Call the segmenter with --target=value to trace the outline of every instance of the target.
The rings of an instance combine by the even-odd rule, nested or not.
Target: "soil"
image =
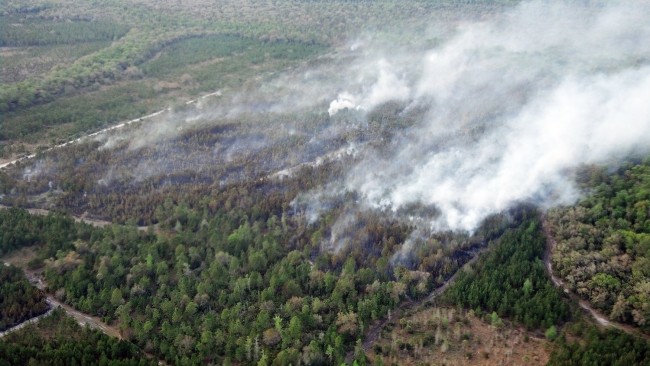
[[[418,365],[422,364],[439,365],[546,365],[550,355],[550,342],[545,339],[537,337],[524,329],[508,323],[500,327],[496,327],[467,311],[444,307],[425,307],[405,316],[391,327],[387,327],[367,354],[370,364],[377,364],[380,358],[384,365]]]

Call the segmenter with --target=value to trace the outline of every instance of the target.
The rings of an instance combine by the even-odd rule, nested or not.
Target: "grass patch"
[[[182,40],[167,47],[154,59],[141,65],[142,75],[111,85],[98,85],[78,91],[71,91],[49,103],[5,113],[0,117],[0,140],[18,140],[32,142],[54,142],[64,140],[81,133],[98,129],[119,121],[137,117],[164,108],[168,105],[201,93],[228,87],[236,87],[242,83],[266,72],[282,70],[300,60],[314,55],[323,50],[323,46],[284,42],[266,42],[228,35],[221,35]],[[182,79],[189,76],[189,80]]]
[[[236,53],[244,51],[252,47],[259,47],[261,42],[246,38],[229,35],[210,35],[202,37],[183,39],[172,44],[167,47],[155,58],[143,64],[142,69],[145,75],[156,77],[166,76],[177,71],[186,66],[210,60],[216,58],[221,58],[231,56]]]
[[[93,53],[109,46],[111,41],[96,41],[77,44],[73,47],[66,45],[51,45],[10,48],[6,49],[0,54],[2,58],[2,64],[0,78],[5,85],[23,81],[29,78],[38,77],[47,73],[55,66],[61,64],[72,63],[79,58]]]

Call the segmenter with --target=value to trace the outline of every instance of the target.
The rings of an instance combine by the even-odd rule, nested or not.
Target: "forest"
[[[582,175],[582,182],[592,193],[575,207],[559,209],[549,213],[548,218],[557,243],[553,256],[553,263],[560,275],[572,291],[587,300],[614,320],[634,324],[646,332],[650,331],[648,320],[650,316],[650,197],[650,160],[624,165],[611,173],[599,168],[586,169]]]
[[[570,319],[570,310],[560,291],[555,288],[547,276],[542,259],[545,247],[545,239],[541,230],[539,219],[534,216],[526,219],[518,228],[508,231],[501,236],[495,248],[476,264],[478,268],[462,273],[454,285],[445,293],[445,297],[453,304],[457,304],[467,308],[490,313],[494,312],[500,317],[511,319],[529,329],[546,329],[560,325]]]
[[[176,207],[173,228],[161,226],[156,234],[152,228],[142,231],[133,226],[116,226],[97,228],[56,215],[32,216],[14,209],[1,211],[12,225],[3,237],[2,247],[16,248],[22,245],[37,245],[39,255],[32,263],[42,265],[49,290],[62,300],[85,312],[96,314],[119,326],[125,338],[133,341],[145,350],[176,364],[193,364],[207,362],[260,362],[283,364],[301,359],[314,364],[340,362],[370,322],[383,317],[407,296],[423,296],[432,285],[431,278],[445,279],[469,257],[459,256],[452,261],[454,251],[429,259],[428,273],[402,267],[396,275],[389,265],[391,251],[404,237],[406,228],[377,217],[368,217],[364,229],[369,243],[374,243],[371,256],[357,247],[337,254],[319,251],[319,228],[298,227],[284,215],[271,214],[280,209],[282,199],[253,190],[246,193],[269,211],[243,207],[217,211],[203,218],[187,208]]]
[[[21,269],[13,266],[6,266],[4,265],[0,267],[0,331],[3,331],[15,325],[44,313],[50,308],[45,300],[45,295],[38,289],[31,285],[24,275]]]
[[[590,90],[608,110],[624,110],[609,93],[609,86],[632,85],[646,55],[641,45],[630,57],[617,24],[610,39],[595,31],[592,39],[607,42],[600,54],[587,53],[571,32],[539,32],[544,42],[534,42],[545,2],[493,1],[150,1],[8,0],[0,6],[0,50],[3,83],[0,92],[0,260],[8,263],[0,268],[0,331],[40,314],[51,314],[0,339],[0,364],[231,365],[503,364],[643,364],[650,356],[650,345],[640,332],[648,333],[650,314],[650,168],[646,141],[635,145],[642,123],[629,140],[607,139],[613,150],[601,150],[598,133],[610,126],[590,114],[595,132],[573,134],[582,114],[546,115],[547,111],[564,111],[565,95],[579,95],[592,110]],[[65,314],[67,306],[104,323],[113,333],[81,327]],[[598,13],[602,7],[584,3],[551,8],[552,17]],[[627,333],[603,327],[576,302],[589,303]],[[67,305],[49,312],[48,297]],[[559,277],[567,290],[553,283],[550,274]],[[627,71],[624,81],[606,78]],[[563,89],[578,77],[578,89]],[[622,46],[620,52],[609,52],[613,42]],[[563,145],[547,152],[549,141]],[[590,155],[624,157],[597,160]],[[591,28],[568,22],[579,31]],[[551,256],[551,272],[544,265]]]
[[[81,3],[72,1],[8,0],[0,8],[3,52],[2,85],[0,89],[0,147],[0,155],[16,156],[12,152],[26,143],[31,152],[35,152],[33,145],[46,146],[127,118],[133,118],[162,109],[168,104],[222,88],[232,87],[266,73],[282,71],[332,47],[338,47],[349,36],[367,27],[398,30],[407,19],[411,27],[425,27],[426,23],[420,15],[425,14],[440,19],[456,19],[459,3],[438,4],[434,2],[345,2],[314,1],[306,2],[284,1],[241,5],[239,1],[210,2],[196,1],[186,4],[164,1],[120,1]],[[228,42],[219,47],[214,55],[208,55],[212,38],[233,37],[241,39],[228,53],[250,45],[247,52],[235,54],[223,61],[220,54]],[[507,1],[482,1],[476,16],[502,8]],[[161,56],[177,60],[175,65],[169,62],[157,73],[150,73],[163,65],[156,61]],[[211,38],[203,47],[197,47],[202,38]],[[180,50],[183,57],[173,56]],[[182,46],[188,42],[194,46]]]
[[[579,337],[585,342],[575,342],[564,336],[559,338],[557,347],[551,355],[548,365],[574,365],[578,364],[601,365],[645,365],[650,356],[650,349],[646,341],[615,330],[600,330],[593,326],[586,326],[582,324],[576,324],[568,334]]]
[[[108,365],[135,366],[156,365],[154,361],[146,358],[135,346],[124,341],[119,341],[103,334],[98,331],[80,327],[74,320],[66,316],[62,310],[58,309],[42,320],[6,337],[0,344],[0,365]]]

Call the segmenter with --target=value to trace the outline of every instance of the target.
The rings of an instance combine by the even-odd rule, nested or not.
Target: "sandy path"
[[[554,285],[565,293],[583,309],[602,327],[612,327],[634,336],[638,336],[650,341],[650,336],[641,332],[632,326],[610,320],[603,314],[599,311],[595,309],[585,300],[580,298],[569,290],[561,279],[555,276],[553,272],[552,265],[551,255],[557,243],[550,229],[548,222],[543,215],[541,219],[543,228],[543,232],[546,239],[546,246],[543,259],[544,261],[545,267]]]
[[[50,310],[46,313],[36,317],[27,320],[11,328],[0,334],[0,337],[23,328],[27,325],[40,321],[44,317],[50,314],[54,309],[59,307],[65,310],[66,313],[77,321],[80,325],[89,327],[100,330],[106,335],[120,339],[123,339],[118,329],[107,324],[102,321],[97,317],[81,312],[59,301],[45,291],[47,286],[39,274],[35,271],[33,271],[23,268],[25,275],[32,285],[33,285],[46,293],[46,301],[50,307]],[[4,262],[4,265],[9,265],[10,263]]]

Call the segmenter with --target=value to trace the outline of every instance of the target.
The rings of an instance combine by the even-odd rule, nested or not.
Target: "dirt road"
[[[43,291],[46,295],[46,301],[51,308],[48,312],[39,316],[29,319],[11,328],[0,334],[0,337],[20,329],[27,325],[39,321],[45,316],[52,312],[56,308],[61,307],[70,316],[76,320],[81,325],[90,327],[99,330],[109,336],[123,339],[118,329],[103,322],[99,318],[79,311],[59,301],[50,294],[45,291],[47,287],[39,272],[23,268],[26,277],[31,284]],[[15,263],[9,263],[5,261],[4,265],[17,264]]]
[[[63,143],[54,146],[46,149],[42,152],[44,153],[70,145],[78,143],[87,138],[93,137],[122,128],[131,124],[143,122],[166,112],[170,112],[172,108],[167,108],[153,113],[126,121],[121,122],[117,124],[103,129]],[[10,161],[4,160],[5,161],[0,160],[0,169],[6,168],[17,163],[17,162],[29,160],[35,158],[37,154],[29,154]],[[212,96],[221,96],[222,94],[221,90],[219,90],[185,102],[186,105],[194,104],[198,104],[204,100]]]
[[[81,222],[97,227],[104,227],[113,223],[103,220],[88,217],[85,213],[82,215],[68,215],[73,218],[73,220],[77,222]],[[53,212],[45,209],[36,208],[31,208],[26,210],[31,214],[45,216]],[[149,226],[139,226],[136,228],[140,231],[147,231],[149,228]],[[159,224],[154,224],[153,228],[156,233],[159,229]],[[11,207],[0,204],[0,209],[8,209]]]
[[[634,336],[638,336],[650,341],[650,335],[645,334],[633,327],[629,325],[609,320],[606,316],[599,311],[595,309],[586,301],[580,298],[569,290],[562,280],[553,273],[551,256],[556,244],[555,238],[552,234],[548,222],[543,215],[541,219],[544,234],[546,239],[546,246],[543,258],[546,270],[554,285],[565,293],[574,301],[602,327],[612,327]]]
[[[53,308],[62,307],[67,314],[73,318],[82,326],[89,326],[89,327],[100,331],[109,336],[114,337],[119,339],[123,339],[118,329],[103,322],[98,318],[81,312],[67,305],[56,300],[55,298],[48,294],[47,301]]]
[[[31,324],[37,323],[39,321],[43,318],[48,316],[53,312],[55,308],[54,307],[50,307],[50,309],[46,312],[42,314],[22,322],[4,331],[0,332],[0,338],[2,338],[9,334],[19,330]]]

